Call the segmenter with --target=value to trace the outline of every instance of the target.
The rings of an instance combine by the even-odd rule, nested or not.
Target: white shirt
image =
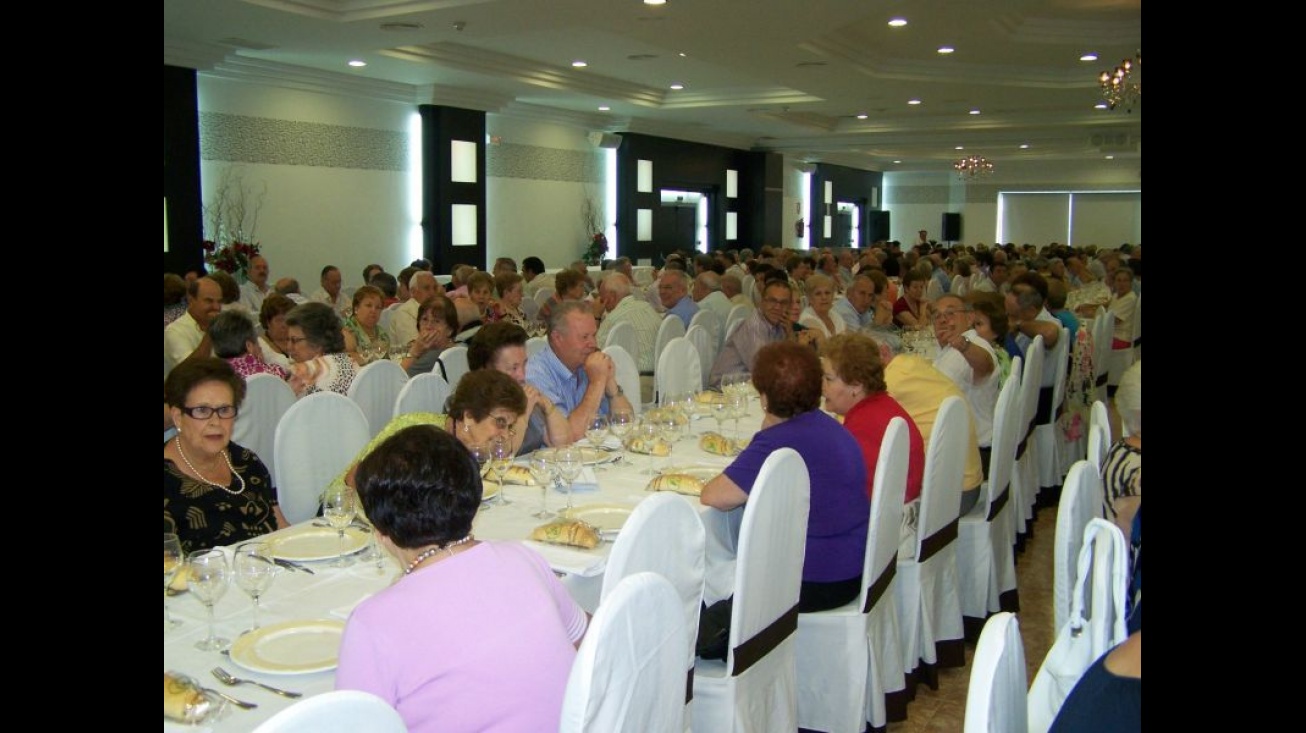
[[[251,282],[246,282],[240,286],[241,295],[238,302],[250,312],[256,316],[260,313],[262,304],[267,295],[273,292],[271,287],[261,291],[255,283]]]
[[[997,400],[1001,384],[1001,376],[996,355],[990,343],[971,328],[963,334],[971,343],[970,349],[982,348],[993,362],[993,371],[976,383],[974,370],[961,352],[949,345],[942,345],[933,363],[936,368],[945,374],[961,388],[971,409],[975,424],[977,443],[981,447],[987,447],[992,445],[993,423]]]
[[[337,312],[343,316],[348,313],[352,305],[352,296],[342,287],[337,298],[333,301],[331,297],[324,289],[320,288],[310,297],[310,300],[327,304],[332,306]]]
[[[166,327],[164,333],[165,375],[181,361],[190,356],[201,343],[204,333],[188,310]]]
[[[413,341],[418,335],[417,315],[421,305],[416,298],[411,298],[398,306],[390,320],[391,345],[405,347]]]
[[[843,333],[848,329],[848,324],[840,314],[832,309],[826,313],[835,326],[832,334],[826,325],[810,306],[802,311],[799,318],[799,324],[820,331],[827,337]]]
[[[713,291],[698,302],[700,309],[708,309],[714,312],[720,317],[723,324],[727,319],[734,305],[721,291]]]

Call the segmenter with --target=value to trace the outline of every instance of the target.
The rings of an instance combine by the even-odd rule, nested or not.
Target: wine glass
[[[572,486],[583,470],[583,455],[579,448],[573,445],[555,449],[554,459],[561,478],[567,482],[567,500],[566,510],[569,514],[573,507],[572,502]]]
[[[182,620],[171,618],[167,600],[167,592],[179,571],[183,567],[184,557],[179,537],[175,532],[175,524],[171,524],[170,520],[165,517],[164,548],[164,588],[165,630],[175,628],[183,624]]]
[[[650,411],[629,433],[631,441],[641,441],[649,454],[648,465],[639,472],[646,475],[658,475],[658,471],[654,468],[655,456],[653,455],[659,435],[656,423],[656,413]]]
[[[268,590],[278,569],[270,553],[271,549],[267,542],[252,541],[241,544],[235,550],[233,558],[234,578],[238,587],[251,597],[253,604],[252,612],[254,625],[246,631],[253,631],[259,629],[259,597]]]
[[[339,555],[331,566],[339,568],[347,567],[351,564],[350,559],[346,557],[344,540],[346,528],[353,522],[357,509],[355,491],[346,485],[329,486],[323,498],[323,514],[327,523],[337,531]]]
[[[735,392],[727,397],[727,401],[730,415],[734,421],[734,440],[739,441],[739,420],[744,416],[747,411],[748,401],[747,395],[737,389]]]
[[[663,469],[664,473],[670,466],[672,461],[672,455],[675,441],[680,437],[681,429],[678,414],[673,410],[667,410],[655,423],[658,437],[666,442],[668,450]]]
[[[533,478],[541,488],[541,499],[540,508],[531,514],[532,517],[543,519],[553,517],[555,513],[547,510],[547,496],[550,489],[558,480],[556,468],[551,451],[540,449],[531,454],[529,461],[529,467]]]
[[[624,460],[625,440],[635,425],[635,418],[631,410],[623,408],[613,410],[609,417],[609,430],[619,443],[619,460]]]
[[[499,504],[506,505],[513,503],[506,498],[506,488],[504,480],[507,471],[511,465],[515,454],[509,440],[501,435],[491,439],[488,445],[488,459],[491,470],[494,474],[499,484]]]
[[[226,557],[220,549],[204,549],[191,552],[187,557],[188,582],[191,593],[207,608],[208,624],[208,636],[196,643],[195,647],[202,651],[219,651],[227,648],[230,644],[230,640],[218,637],[215,630],[214,605],[224,596],[229,584],[229,569]]]
[[[487,472],[487,468],[490,458],[490,451],[488,443],[474,443],[467,446],[468,451],[478,465],[480,475],[484,478]],[[489,510],[492,505],[485,502],[485,498],[483,494],[481,508]]]
[[[586,435],[587,440],[596,452],[602,450],[602,446],[609,433],[609,419],[607,415],[597,414],[587,422]],[[604,470],[601,465],[597,465],[595,470]]]
[[[729,395],[723,393],[720,399],[712,401],[711,406],[712,413],[717,425],[717,432],[724,435],[724,423],[726,419],[730,417],[730,412]]]

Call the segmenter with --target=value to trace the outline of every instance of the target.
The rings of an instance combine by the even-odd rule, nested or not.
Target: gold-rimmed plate
[[[230,657],[233,662],[250,671],[271,674],[302,674],[334,669],[337,665],[339,648],[345,624],[341,621],[326,619],[288,621],[266,626],[244,634],[235,640],[230,650]]]

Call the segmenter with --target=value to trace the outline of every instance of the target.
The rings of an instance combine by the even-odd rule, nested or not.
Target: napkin
[[[597,492],[599,488],[597,476],[591,467],[585,466],[575,481],[572,485],[572,493],[578,493]],[[567,489],[565,481],[561,481],[554,486],[560,493],[566,493]]]

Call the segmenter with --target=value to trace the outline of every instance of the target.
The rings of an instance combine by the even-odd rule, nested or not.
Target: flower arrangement
[[[607,256],[608,242],[606,235],[602,233],[602,211],[592,197],[587,196],[581,203],[580,216],[585,231],[591,232],[590,239],[582,256],[582,260],[588,265],[601,265],[603,259]]]
[[[591,239],[582,257],[587,265],[601,265],[603,260],[606,256],[608,249],[608,241],[606,237],[603,233],[599,232],[592,235]]]
[[[252,258],[260,253],[260,245],[256,242],[251,243],[236,241],[229,242],[220,246],[212,240],[204,240],[202,244],[206,263],[211,268],[223,270],[237,277],[238,281],[245,281],[248,267]]]
[[[247,280],[247,272],[251,259],[260,253],[260,245],[253,236],[266,191],[266,183],[258,187],[246,185],[243,168],[235,166],[225,169],[217,184],[214,198],[203,208],[209,235],[202,243],[205,261],[210,270],[218,269],[231,273],[241,284]]]

